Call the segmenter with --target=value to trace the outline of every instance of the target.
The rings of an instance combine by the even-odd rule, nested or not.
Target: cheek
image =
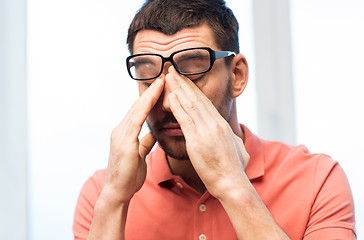
[[[229,72],[227,67],[226,67],[224,62],[222,60],[222,64],[221,62],[215,62],[215,64],[211,70],[199,81],[195,82],[196,86],[207,96],[210,98],[211,97],[216,96],[225,91],[228,84],[231,73]]]
[[[200,83],[196,83],[197,87],[203,92],[203,94],[213,102],[216,107],[216,103],[220,102],[223,97],[226,90],[228,84],[226,79],[208,78],[207,81],[201,84]]]
[[[154,106],[149,113],[147,117],[147,120],[152,122],[155,121],[156,117],[157,116],[158,116],[156,109],[156,106]]]
[[[147,87],[143,84],[138,82],[138,84],[139,96],[140,96],[146,91]]]
[[[159,98],[157,102],[154,106],[149,113],[147,117],[147,121],[149,121],[151,123],[158,121],[159,121],[159,118],[163,118],[162,103],[161,98]]]
[[[231,91],[228,90],[230,89],[231,90],[231,86],[228,75],[224,75],[226,76],[220,76],[220,79],[214,79],[214,83],[210,78],[209,83],[204,86],[203,87],[202,91],[205,95],[212,103],[224,118],[228,117],[230,105],[231,97]]]

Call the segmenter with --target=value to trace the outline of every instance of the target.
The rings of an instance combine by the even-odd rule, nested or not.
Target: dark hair
[[[223,50],[233,51],[237,53],[239,52],[238,30],[239,28],[238,23],[231,9],[227,7],[224,0],[147,0],[137,13],[129,26],[127,42],[130,53],[133,53],[134,41],[138,31],[146,29],[159,31],[167,35],[171,35],[185,28],[197,26],[206,23],[211,27],[217,46]]]

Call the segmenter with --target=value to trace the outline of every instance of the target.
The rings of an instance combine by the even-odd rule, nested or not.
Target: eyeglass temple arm
[[[231,51],[215,51],[215,59],[218,59],[227,57],[232,56],[236,56],[236,53]]]

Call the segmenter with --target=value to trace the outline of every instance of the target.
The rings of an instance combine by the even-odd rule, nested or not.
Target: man
[[[145,3],[130,25],[127,42],[132,55],[126,59],[130,76],[138,82],[140,97],[113,132],[111,138],[109,162],[106,170],[97,171],[84,185],[77,204],[73,230],[76,239],[295,239],[356,239],[353,201],[348,183],[340,166],[326,155],[310,154],[303,146],[293,147],[281,143],[264,141],[252,134],[246,126],[238,124],[235,99],[245,90],[248,78],[248,67],[245,58],[239,53],[238,34],[238,24],[231,10],[226,7],[223,0],[154,0]],[[152,131],[139,141],[138,137],[144,120]],[[159,144],[154,151],[149,153],[157,140]]]

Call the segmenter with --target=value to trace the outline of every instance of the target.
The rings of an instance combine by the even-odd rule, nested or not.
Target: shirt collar
[[[148,155],[147,163],[150,170],[150,172],[154,179],[158,184],[174,179],[175,176],[172,173],[169,167],[166,157],[165,153],[162,149],[159,144],[158,144],[155,149],[152,153]]]
[[[258,178],[264,175],[264,149],[263,144],[261,139],[256,136],[245,126],[242,123],[241,126],[245,135],[245,147],[250,156],[250,160],[246,169],[246,174],[250,180]],[[150,171],[155,181],[159,184],[175,179],[176,176],[173,175],[168,165],[165,153],[162,149],[158,144],[153,152],[149,154],[147,160]]]
[[[260,177],[264,175],[264,164],[265,160],[264,151],[264,147],[261,139],[259,138],[250,131],[245,125],[241,124],[241,126],[244,132],[245,138],[245,143],[244,143],[246,150],[250,156],[250,159],[248,165],[246,169],[246,174],[250,180],[252,180]]]

